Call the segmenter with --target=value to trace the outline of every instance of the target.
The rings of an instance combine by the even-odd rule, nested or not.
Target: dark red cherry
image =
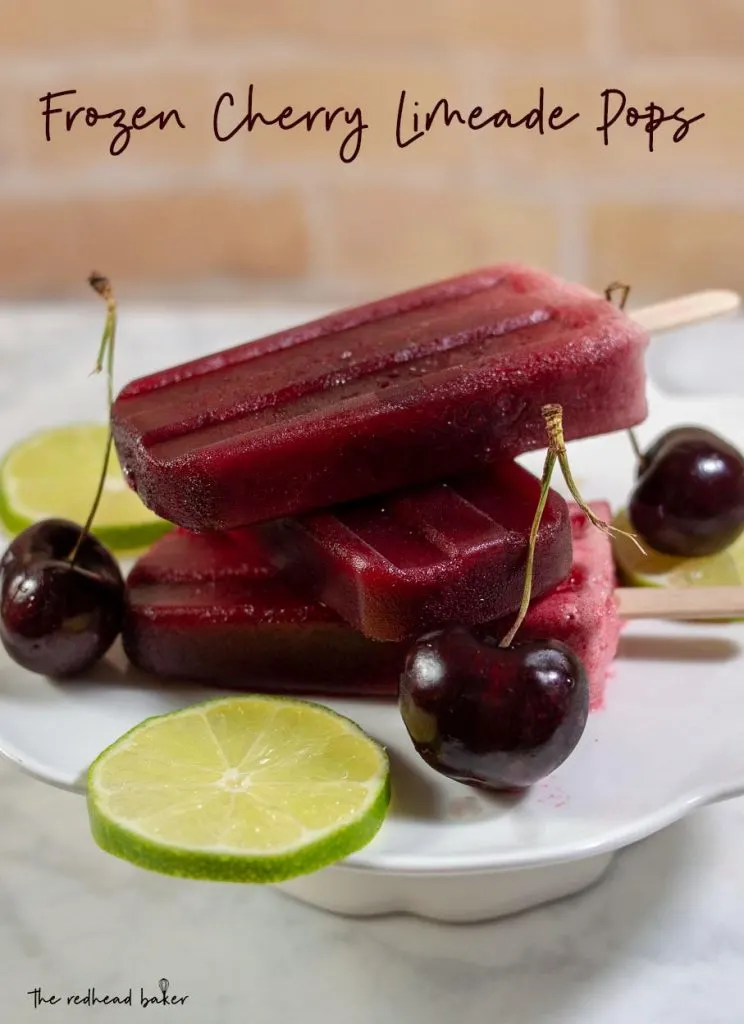
[[[28,527],[11,544],[0,560],[0,640],[11,658],[30,671],[60,678],[76,675],[91,667],[105,654],[120,631],[123,616],[124,583],[116,560],[90,532],[102,495],[112,447],[112,439],[109,433],[99,483],[85,527],[63,519],[48,519]],[[107,278],[95,272],[89,276],[89,284],[106,303],[106,319],[95,367],[96,372],[106,367],[109,413],[113,394],[113,362],[117,317],[113,290]]]
[[[82,528],[75,522],[60,518],[49,518],[31,525],[15,537],[0,559],[0,587],[5,576],[20,567],[43,558],[54,560],[64,560],[69,558],[82,532]],[[118,565],[106,547],[94,536],[87,534],[82,542],[75,564],[103,574],[111,574],[115,578],[121,578]]]
[[[495,639],[479,636],[464,627],[455,626],[420,637],[410,650],[400,682],[399,705],[403,720],[417,751],[432,768],[458,781],[497,790],[527,787],[554,771],[572,752],[583,734],[589,711],[589,688],[586,673],[579,659],[566,645],[554,640],[529,641],[502,648]]]
[[[58,678],[79,674],[92,666],[107,652],[120,631],[123,611],[124,582],[116,560],[95,537],[85,534],[73,565],[69,559],[82,532],[77,524],[62,519],[48,519],[31,526],[14,539],[0,561],[0,639],[11,658],[30,671]]]
[[[642,454],[637,464],[636,471],[636,478],[640,478],[653,461],[657,458],[662,448],[685,440],[701,440],[705,439],[715,442],[720,441],[719,437],[706,429],[692,425],[682,425],[670,429],[659,436]]]
[[[714,554],[730,546],[744,531],[744,459],[735,447],[713,432],[701,428],[686,426],[672,429],[660,437],[644,454],[639,463],[638,478],[629,502],[628,513],[633,528],[655,551],[681,557],[696,557]]]

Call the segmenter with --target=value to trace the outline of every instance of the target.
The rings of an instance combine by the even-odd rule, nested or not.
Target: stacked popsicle
[[[130,574],[124,644],[133,663],[162,677],[187,677],[243,687],[372,695],[394,692],[407,641],[423,632],[453,622],[505,632],[521,601],[530,528],[540,493],[540,482],[512,459],[546,444],[542,406],[561,404],[567,440],[633,427],[646,415],[643,358],[648,335],[614,306],[580,287],[516,265],[501,265],[351,310],[133,382],[122,391],[113,409],[114,436],[125,474],[149,508],[182,527],[156,544]],[[538,534],[533,575],[533,602],[523,633],[562,639],[585,661],[597,701],[619,632],[612,597],[614,578],[609,541],[551,491]]]
[[[250,528],[230,533],[195,534],[179,528],[160,540],[137,563],[128,577],[128,598],[124,642],[129,659],[140,668],[163,678],[218,682],[228,687],[359,697],[394,696],[408,643],[371,641],[326,606],[289,586],[272,566],[255,531]],[[591,526],[579,509],[570,508],[573,561],[568,577],[532,605],[519,633],[524,639],[555,638],[569,645],[581,659],[589,677],[593,707],[601,702],[605,680],[615,652],[620,627],[614,603],[615,572],[609,538]],[[510,618],[485,624],[498,637],[508,631]],[[595,502],[591,508],[601,519],[609,516],[609,506]]]

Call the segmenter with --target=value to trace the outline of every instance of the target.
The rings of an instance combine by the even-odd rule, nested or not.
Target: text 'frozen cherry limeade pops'
[[[277,575],[252,528],[227,534],[194,534],[179,529],[161,539],[134,565],[127,581],[123,640],[126,653],[136,667],[157,677],[205,682],[248,690],[356,697],[395,697],[409,642],[383,643],[366,639],[327,607],[300,596]],[[571,573],[557,588],[534,602],[519,632],[526,641],[548,635],[567,644],[583,661],[590,681],[592,707],[600,705],[609,669],[615,655],[620,627],[614,599],[614,568],[609,537],[592,527],[573,504],[569,509],[574,551]],[[499,639],[512,622],[505,618],[483,627]],[[600,517],[609,513],[607,505],[595,503],[590,507]]]
[[[644,357],[648,333],[612,304],[583,287],[517,264],[502,264],[348,310],[136,380],[123,389],[112,408],[112,424],[118,455],[127,479],[148,507],[168,520],[194,530],[227,529],[324,507],[474,469],[499,456],[514,456],[546,444],[542,407],[550,402],[563,405],[566,440],[612,432],[640,423],[646,416]]]
[[[293,518],[275,520],[257,527],[275,565],[292,584],[338,612],[346,621],[371,639],[395,641],[455,622],[465,625],[482,623],[517,610],[523,594],[530,531],[542,488],[539,480],[513,460],[499,459],[480,471],[401,490]],[[572,558],[569,516],[565,501],[553,490],[549,492],[536,539],[531,591],[536,598],[562,581],[570,570]]]

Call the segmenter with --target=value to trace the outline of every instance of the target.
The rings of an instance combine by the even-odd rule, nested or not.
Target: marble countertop
[[[509,919],[475,926],[445,926],[408,918],[357,920],[329,916],[267,889],[187,882],[148,874],[100,853],[89,838],[84,799],[47,787],[6,764],[0,764],[0,1003],[3,1019],[18,1024],[34,1021],[129,1020],[135,1007],[34,1006],[28,993],[41,986],[43,996],[85,993],[93,984],[101,993],[157,994],[159,978],[168,978],[172,994],[189,996],[185,1004],[169,1008],[173,1019],[194,1024],[291,1021],[356,1024],[502,1021],[507,1024],[741,1024],[744,1014],[744,799],[709,808],[618,856],[604,880],[585,894]]]
[[[355,920],[328,916],[268,889],[186,882],[148,874],[101,853],[90,840],[84,800],[26,777],[12,765],[0,761],[0,1019],[15,1024],[47,1019],[58,1022],[131,1020],[141,1011],[140,989],[147,998],[158,995],[160,979],[169,979],[168,994],[186,1001],[155,1012],[189,1024],[265,1024],[288,1021],[358,1024],[498,1021],[507,1024],[739,1024],[744,1017],[744,799],[708,808],[621,854],[600,883],[582,895],[505,920],[474,926],[442,926],[410,918]],[[0,447],[15,439],[18,427],[3,409],[3,397],[35,380],[39,425],[101,414],[102,384],[87,379],[102,321],[94,307],[0,308]],[[135,309],[122,320],[117,378],[121,379],[304,318],[315,310],[181,311]],[[84,995],[94,986],[98,997],[133,994],[133,1006],[67,1006],[67,996]],[[666,377],[683,391],[681,347]],[[33,991],[61,1002],[34,1007]],[[728,347],[731,337],[723,331],[710,339]]]

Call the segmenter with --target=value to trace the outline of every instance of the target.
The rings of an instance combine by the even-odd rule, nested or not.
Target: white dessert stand
[[[394,798],[390,814],[376,840],[342,864],[279,886],[288,894],[337,913],[363,915],[403,911],[446,921],[481,921],[576,892],[600,878],[616,851],[652,833],[707,803],[744,792],[744,626],[633,623],[624,633],[615,677],[609,684],[605,708],[594,713],[578,749],[556,773],[521,798],[490,797],[440,777],[424,765],[412,749],[394,705],[337,700],[329,704],[354,719],[389,748],[393,769]],[[23,769],[49,783],[83,793],[86,766],[105,745],[143,718],[200,700],[216,692],[184,687],[157,688],[128,669],[119,651],[85,681],[57,685],[22,672],[4,657],[0,661],[0,749]]]
[[[379,834],[369,846],[339,865],[279,886],[286,894],[336,913],[359,915],[406,912],[444,921],[475,921],[493,918],[576,892],[598,880],[618,851],[706,804],[744,793],[744,624],[685,624],[646,621],[626,626],[604,708],[593,713],[578,749],[558,771],[520,798],[494,798],[445,779],[428,768],[414,753],[394,704],[336,700],[328,704],[354,719],[389,748],[393,767],[394,804]],[[49,784],[83,792],[86,767],[105,746],[143,718],[215,695],[220,691],[157,684],[136,675],[118,650],[86,679],[59,685],[25,672],[0,653],[0,753]],[[634,468],[627,438],[615,435],[571,444],[571,462],[579,485],[586,499],[608,498],[615,508],[625,501]],[[741,398],[670,398],[650,389],[651,416],[640,432],[645,442],[666,427],[683,422],[705,423],[744,447],[744,422]],[[538,470],[542,457],[536,453],[523,461]]]

